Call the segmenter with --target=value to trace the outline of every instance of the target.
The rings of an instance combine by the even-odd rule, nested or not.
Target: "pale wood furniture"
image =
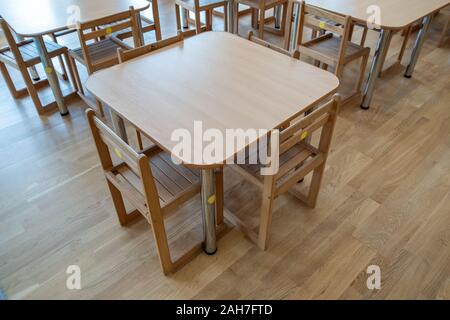
[[[0,7],[0,14],[6,21],[10,27],[18,35],[25,38],[32,38],[36,44],[38,52],[45,71],[52,71],[47,73],[48,81],[53,93],[60,112],[64,116],[69,114],[58,80],[52,61],[49,57],[43,37],[45,35],[76,27],[77,22],[81,23],[86,22],[126,11],[132,6],[139,12],[148,8],[150,4],[144,0],[47,0],[43,2],[39,1],[19,0],[2,0],[2,4]]]
[[[442,47],[446,42],[448,38],[448,31],[450,24],[450,5],[440,11],[444,16],[444,24],[441,36],[439,42],[439,46]]]
[[[355,87],[355,92],[345,99],[347,102],[355,99],[359,99],[363,96],[361,89],[370,52],[369,48],[361,46],[350,41],[351,23],[351,17],[338,15],[316,7],[311,6],[302,1],[300,3],[299,22],[296,43],[296,48],[301,55],[305,55],[320,63],[325,71],[331,66],[335,75],[340,79],[343,75],[344,66],[356,60],[360,60],[360,72]],[[322,31],[320,36],[307,41],[303,40],[303,32],[305,24],[318,28]],[[293,14],[292,10],[294,2],[290,2],[289,9],[289,17]]]
[[[391,32],[401,29],[404,29],[416,21],[423,19],[422,24],[422,28],[417,37],[410,61],[405,72],[405,77],[410,78],[413,73],[422,48],[423,43],[430,24],[431,18],[433,14],[449,4],[449,0],[431,0],[427,1],[419,0],[399,0],[395,1],[389,0],[344,0],[340,1],[328,0],[309,0],[308,4],[327,10],[333,13],[345,16],[350,16],[354,22],[361,24],[366,24],[368,19],[373,14],[366,11],[371,8],[380,10],[381,16],[381,23],[376,29],[381,30],[379,39],[365,88],[363,101],[361,105],[362,109],[369,109],[373,95],[377,78],[381,70],[382,58],[388,48],[388,42]],[[295,26],[298,26],[299,20],[296,15],[294,21]],[[290,43],[292,38],[296,39],[296,35],[286,39]],[[296,5],[295,11],[298,12],[300,6]]]
[[[41,61],[38,51],[34,42],[30,39],[21,41],[17,43],[7,23],[0,17],[0,25],[9,47],[0,48],[0,70],[9,90],[13,97],[17,99],[27,95],[31,98],[38,113],[40,114],[57,109],[56,101],[43,106],[37,90],[48,84],[48,79],[40,80],[34,83],[27,69],[38,65]],[[45,45],[47,49],[50,58],[64,58],[67,64],[69,61],[68,54],[68,49],[53,42],[49,41],[45,41]],[[24,81],[25,85],[25,89],[17,89],[8,71],[7,66],[13,67],[19,71]],[[70,75],[70,79],[74,81],[74,75],[71,66],[68,64],[68,68]],[[63,61],[60,62],[66,79],[68,79],[65,66]],[[74,95],[71,94],[63,98],[68,99]],[[51,70],[56,74],[56,71]]]
[[[165,226],[164,217],[200,192],[200,179],[198,171],[174,165],[171,160],[160,148],[155,146],[140,153],[136,152],[124,142],[107,126],[98,118],[93,110],[89,109],[86,113],[100,159],[120,224],[124,226],[141,215],[145,217],[151,225],[163,272],[167,274],[174,272],[192,259],[201,249],[201,243],[196,245],[180,257],[173,259],[170,252],[168,239]],[[137,210],[130,213],[126,212],[124,198],[128,200]],[[111,154],[120,160],[120,164],[114,165]],[[164,165],[164,170],[159,169]]]
[[[269,238],[272,220],[272,213],[275,201],[281,194],[289,192],[307,205],[314,208],[316,205],[335,126],[340,98],[337,94],[333,99],[322,106],[317,107],[314,111],[310,110],[301,119],[294,121],[283,127],[279,134],[279,140],[275,142],[279,144],[279,169],[277,174],[261,176],[261,170],[265,166],[260,164],[249,164],[232,166],[233,169],[242,174],[242,176],[255,185],[262,191],[262,199],[259,232],[256,234],[242,222],[239,223],[240,227],[245,230],[247,237],[256,243],[262,250],[266,250]],[[312,177],[309,190],[306,195],[301,191],[298,182],[311,173]],[[314,146],[309,139],[315,132],[319,132],[318,145]],[[239,219],[234,215],[229,219],[234,220]],[[274,143],[272,138],[269,144]]]
[[[12,155],[1,159],[12,165],[15,155],[39,165],[26,170],[22,164],[3,166],[0,175],[2,213],[0,217],[2,248],[0,272],[2,288],[10,299],[166,299],[276,299],[282,297],[293,299],[450,299],[448,267],[448,242],[442,236],[448,234],[450,198],[448,194],[448,157],[450,153],[448,117],[450,98],[445,86],[448,80],[448,45],[438,49],[434,41],[424,46],[422,58],[434,64],[424,75],[429,81],[416,81],[413,86],[400,86],[398,77],[383,78],[383,103],[396,108],[383,108],[360,116],[344,110],[344,118],[338,120],[317,207],[313,209],[303,207],[295,197],[285,195],[275,203],[271,236],[267,253],[257,249],[236,230],[231,230],[220,241],[218,255],[211,258],[202,256],[170,278],[163,275],[148,223],[143,218],[123,229],[118,226],[93,143],[79,143],[91,137],[87,122],[80,118],[64,125],[59,121],[44,121],[39,117],[25,116],[24,109],[35,111],[31,99],[21,100],[19,109],[4,85],[0,87],[0,95],[8,97],[0,103],[0,121],[14,126],[0,132],[1,153]],[[227,207],[238,211],[247,223],[257,227],[261,192],[253,187],[242,197],[242,185],[249,185],[231,170],[226,170],[225,189]],[[185,244],[193,244],[200,229],[195,229],[200,217],[198,213],[180,232],[178,215],[172,215],[166,223],[167,233],[172,236],[171,250],[183,250]],[[367,266],[381,261],[382,290],[367,290]],[[67,290],[65,269],[74,263],[81,266],[82,290]],[[160,1],[160,12],[173,13],[173,2]],[[161,15],[162,30],[173,28],[173,20]],[[439,39],[441,28],[438,23],[430,31],[430,39]],[[69,103],[69,109],[83,109],[82,101],[74,100]],[[400,47],[402,38],[394,36],[391,47]],[[376,46],[376,38],[368,37],[367,46]],[[406,103],[399,102],[399,97],[406,97]]]
[[[70,50],[71,64],[76,76],[77,88],[81,97],[85,97],[83,86],[80,79],[77,67],[76,61],[80,63],[86,67],[88,74],[91,74],[99,70],[113,66],[119,62],[117,54],[117,50],[121,48],[132,49],[129,45],[115,37],[114,34],[123,30],[131,30],[133,37],[134,47],[141,46],[135,10],[131,6],[128,11],[116,14],[103,18],[83,23],[79,23],[77,29],[78,36],[81,47]],[[97,101],[97,105],[101,114],[103,115],[103,109],[101,103]],[[111,25],[106,28],[97,28],[104,25]]]
[[[252,27],[258,29],[258,36],[260,39],[264,39],[264,31],[267,30],[270,32],[275,33],[280,35],[284,35],[286,23],[287,11],[287,0],[233,0],[233,16],[234,28],[233,26],[234,33],[238,33],[239,15],[239,4],[243,4],[250,7],[252,10]],[[266,11],[281,6],[283,8],[281,25],[280,29],[266,27]]]
[[[193,138],[196,121],[202,121],[203,130],[214,129],[226,136],[227,129],[239,128],[245,130],[256,128],[270,130],[302,114],[314,104],[335,92],[340,82],[334,75],[294,59],[290,58],[226,32],[205,32],[191,38],[91,75],[86,84],[89,91],[100,100],[107,104],[121,117],[125,119],[167,153],[171,153],[179,143],[172,139],[172,134],[181,128],[186,130]],[[192,144],[192,152],[171,155],[187,166],[202,169],[202,198],[206,235],[205,243],[206,251],[212,254],[215,250],[214,219],[214,203],[207,202],[214,194],[214,169],[219,169],[245,147],[224,151],[220,158],[211,162],[201,156]],[[257,135],[249,139],[245,144],[251,144],[266,134],[258,131]],[[252,87],[247,84],[256,83]]]
[[[224,30],[228,32],[228,10],[229,0],[175,0],[175,12],[176,16],[177,30],[181,30],[183,28],[181,18],[181,10],[189,12],[193,12],[195,15],[195,28],[198,34],[203,31],[208,31],[212,30],[212,24],[213,10],[216,8],[223,7],[224,13]],[[201,19],[201,14],[203,11],[205,14],[205,18],[206,22],[204,26],[202,26]]]

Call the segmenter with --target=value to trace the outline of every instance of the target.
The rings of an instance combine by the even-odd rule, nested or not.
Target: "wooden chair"
[[[89,75],[99,70],[110,67],[119,63],[117,55],[117,50],[121,48],[127,49],[131,49],[131,46],[113,36],[113,34],[122,30],[130,29],[133,34],[133,40],[135,48],[141,46],[140,36],[138,34],[138,29],[136,19],[135,9],[131,6],[129,11],[89,22],[83,23],[79,23],[77,29],[81,47],[76,49],[70,50],[71,64],[75,73],[77,88],[80,95],[87,103],[86,98],[77,67],[76,61],[85,66]],[[97,106],[103,116],[103,108],[100,102],[97,100]],[[107,28],[97,28],[101,25],[114,24]]]
[[[440,13],[444,15],[444,24],[441,36],[440,37],[439,43],[439,47],[443,47],[446,42],[448,38],[448,31],[450,24],[450,5],[440,11]]]
[[[288,0],[235,0],[234,3],[233,13],[234,21],[234,32],[238,34],[239,18],[239,4],[243,4],[250,7],[252,10],[252,28],[258,28],[258,37],[263,40],[264,38],[264,30],[280,35],[284,35],[285,31],[288,4]],[[266,26],[266,11],[274,8],[278,6],[282,6],[283,8],[281,25],[281,29],[271,28]]]
[[[141,30],[143,34],[153,31],[155,32],[156,41],[162,40],[161,31],[158,3],[157,1],[148,0],[152,5],[153,20],[143,15],[138,15],[140,16]],[[121,40],[124,40],[134,36],[131,28],[127,28],[129,29],[124,29],[114,33],[115,37]],[[107,28],[112,26],[114,24],[106,25],[100,27],[102,28]],[[142,45],[144,44],[143,39],[141,39]],[[137,22],[139,21],[137,18]]]
[[[43,105],[39,97],[37,90],[48,85],[48,80],[45,79],[33,82],[27,69],[33,67],[41,63],[41,60],[34,42],[30,39],[17,42],[16,41],[6,21],[0,18],[0,24],[9,47],[0,49],[0,71],[4,78],[11,95],[16,99],[29,95],[33,102],[38,113],[42,114],[49,111],[55,110],[57,107],[56,101],[46,105]],[[74,81],[74,74],[69,62],[68,49],[53,42],[45,40],[45,42],[50,58],[61,58],[63,73],[66,79],[68,79],[62,58],[64,58],[68,66],[69,75],[71,80]],[[7,65],[16,69],[20,72],[25,83],[26,88],[22,89],[17,89],[13,82],[6,66]],[[73,87],[76,88],[75,82]]]
[[[274,201],[284,193],[289,192],[310,207],[315,207],[318,197],[335,125],[340,99],[340,95],[335,95],[332,100],[315,109],[305,110],[305,116],[290,122],[279,131],[279,159],[279,170],[276,174],[261,176],[261,169],[265,167],[260,164],[250,164],[230,166],[244,178],[258,187],[262,192],[262,201],[259,231],[257,235],[236,216],[225,210],[225,217],[239,227],[249,239],[256,243],[261,249],[266,250],[270,232]],[[310,173],[312,174],[309,190],[306,195],[302,194],[299,182]],[[310,138],[316,132],[320,132],[318,146],[313,145]],[[267,149],[271,150],[270,145],[274,139],[273,134],[268,144]],[[248,151],[247,159],[252,156]],[[259,148],[264,148],[260,143]]]
[[[212,30],[212,22],[213,10],[216,8],[223,7],[224,13],[224,30],[228,32],[228,22],[227,9],[229,4],[228,0],[175,0],[175,10],[176,16],[177,30],[181,30],[182,26],[180,13],[180,9],[182,10],[186,10],[195,14],[195,22],[196,32],[199,33],[203,31],[208,31]],[[200,18],[201,12],[205,12],[206,24],[203,26]]]
[[[356,92],[345,99],[347,103],[351,99],[362,97],[361,89],[364,80],[364,76],[370,52],[370,48],[361,46],[350,41],[350,35],[352,23],[351,17],[337,15],[316,7],[311,6],[302,1],[300,3],[300,20],[298,34],[298,38],[294,40],[301,55],[305,55],[310,57],[320,64],[322,64],[322,68],[326,70],[331,66],[334,68],[334,73],[338,78],[342,78],[344,67],[351,62],[356,60],[361,59],[360,70],[359,76],[355,88]],[[303,41],[303,31],[305,25],[311,25],[319,28],[324,31],[320,36],[308,41]],[[293,3],[298,1],[289,1],[289,15],[292,16],[293,12]],[[291,24],[289,20],[286,32],[286,39],[288,38],[291,32]],[[288,44],[289,40],[286,40],[284,44]]]
[[[124,142],[107,126],[98,118],[93,110],[89,109],[86,113],[107,182],[120,224],[124,226],[141,216],[145,217],[152,227],[157,249],[164,274],[173,273],[184,265],[197,254],[202,251],[202,244],[198,243],[180,257],[174,260],[170,253],[169,244],[166,232],[164,217],[187,201],[197,195],[201,191],[199,172],[187,168],[183,166],[178,166],[173,163],[170,156],[155,146],[139,154]],[[123,196],[137,209],[128,214],[125,208]],[[117,165],[113,165],[112,154],[122,162]]]

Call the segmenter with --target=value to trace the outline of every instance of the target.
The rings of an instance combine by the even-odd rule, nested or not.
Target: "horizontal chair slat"
[[[122,22],[103,28],[93,31],[85,33],[84,32],[84,37],[85,41],[95,39],[109,35],[122,30],[127,29],[132,27],[132,24],[130,20],[129,20]]]
[[[307,137],[303,137],[303,134],[307,134],[307,136],[311,136],[314,132],[323,127],[323,125],[327,123],[329,119],[329,115],[327,114],[328,115],[323,115],[319,120],[313,123],[307,127],[301,130],[286,141],[280,145],[280,154],[284,153],[285,152],[292,147],[306,138]]]

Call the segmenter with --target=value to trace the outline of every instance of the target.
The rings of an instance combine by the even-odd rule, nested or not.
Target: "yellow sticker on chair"
[[[45,70],[46,74],[51,74],[53,72],[53,68],[51,67],[46,67]]]
[[[302,132],[302,134],[300,135],[300,139],[303,140],[304,140],[308,137],[309,133],[306,131]]]
[[[207,203],[211,205],[214,204],[216,201],[216,195],[213,195],[209,197],[207,201],[209,202]]]
[[[322,22],[319,23],[319,27],[322,29],[325,29],[326,25],[326,23],[322,21]]]
[[[113,28],[109,27],[108,28],[107,27],[105,31],[106,33],[107,34],[111,34],[112,33],[112,29]]]
[[[121,159],[123,158],[123,156],[120,150],[116,148],[114,150],[116,155]]]

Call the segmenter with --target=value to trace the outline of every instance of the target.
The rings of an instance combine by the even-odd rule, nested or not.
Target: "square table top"
[[[26,37],[38,36],[75,27],[75,22],[79,21],[83,23],[106,17],[129,10],[129,6],[133,6],[135,10],[140,11],[149,8],[149,2],[145,0],[1,0],[0,7],[0,15],[17,34]],[[76,13],[80,12],[80,19],[74,19]]]
[[[303,113],[316,102],[335,92],[340,83],[337,77],[330,73],[229,33],[221,32],[206,32],[154,52],[91,75],[86,84],[91,93],[109,106],[119,115],[130,122],[167,152],[171,152],[178,142],[172,141],[171,136],[174,131],[181,128],[189,131],[194,136],[194,121],[202,121],[203,130],[215,129],[225,134],[227,129],[262,129],[271,130]],[[180,158],[183,163],[194,166],[206,165],[200,160],[186,159]],[[234,154],[225,152],[222,163],[232,158]],[[264,135],[258,135],[257,139],[248,143],[253,143]]]
[[[441,9],[449,4],[450,0],[306,0],[306,3],[338,14],[350,16],[358,22],[365,23],[373,13],[369,10],[370,6],[378,6],[380,10],[381,18],[380,28],[394,30],[402,29],[414,22],[432,13]]]

